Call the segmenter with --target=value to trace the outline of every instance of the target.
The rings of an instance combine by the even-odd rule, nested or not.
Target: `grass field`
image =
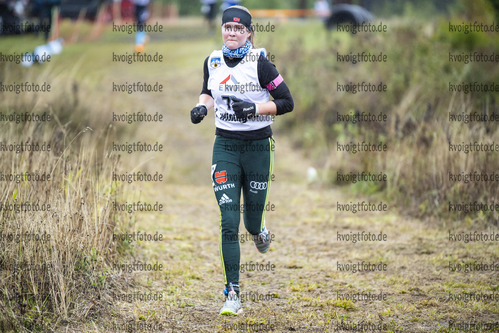
[[[133,53],[133,35],[113,33],[109,26],[98,40],[86,43],[84,36],[92,29],[84,25],[82,34],[49,63],[29,68],[2,63],[4,81],[25,80],[51,82],[54,93],[34,95],[0,94],[2,110],[52,110],[62,123],[54,128],[0,123],[0,140],[7,140],[3,133],[53,141],[57,128],[75,142],[72,156],[56,150],[45,162],[48,170],[62,156],[82,170],[89,181],[78,182],[59,169],[54,173],[55,184],[65,184],[68,194],[73,186],[78,196],[57,197],[58,202],[71,206],[80,197],[96,197],[94,207],[88,210],[69,207],[68,212],[86,212],[84,224],[95,225],[89,243],[82,247],[85,260],[67,261],[76,265],[87,264],[81,285],[71,285],[72,276],[65,276],[67,286],[75,289],[58,308],[62,295],[60,290],[50,294],[48,303],[36,297],[36,287],[17,303],[5,301],[6,290],[12,281],[8,271],[0,271],[1,306],[0,327],[7,332],[270,332],[337,332],[346,331],[387,332],[466,332],[466,325],[478,325],[472,331],[498,331],[498,252],[497,242],[452,241],[454,235],[472,232],[497,233],[497,226],[436,219],[419,220],[405,215],[404,208],[387,202],[387,212],[341,212],[337,205],[364,200],[380,202],[382,198],[353,194],[348,189],[307,182],[307,168],[320,162],[294,143],[307,138],[289,134],[278,117],[274,126],[276,179],[272,186],[270,200],[276,209],[267,213],[267,226],[276,237],[268,254],[259,254],[250,240],[241,244],[241,263],[270,264],[274,269],[242,272],[240,278],[244,313],[237,317],[220,317],[218,312],[223,303],[223,283],[218,248],[219,215],[209,176],[214,129],[212,112],[199,126],[191,124],[189,114],[201,89],[203,60],[211,51],[222,46],[219,34],[211,36],[200,21],[189,19],[167,27],[165,34],[152,34],[146,52],[164,55],[163,63],[132,64],[113,62],[113,53]],[[277,26],[288,37],[313,45],[329,39],[319,22],[291,21]],[[102,207],[109,208],[113,200],[159,202],[165,206],[161,212],[106,215]],[[111,149],[113,142],[157,142],[166,148],[160,153],[118,154]],[[164,174],[164,181],[153,183],[110,182],[110,173],[138,171]],[[112,93],[112,84],[134,81],[164,84],[163,93]],[[164,115],[164,122],[127,124],[113,121],[113,114],[138,111]],[[0,48],[4,53],[23,52],[40,42],[31,37],[0,39]],[[111,235],[136,231],[164,235],[161,241],[118,242]],[[385,241],[347,241],[342,237],[359,232],[387,235]],[[127,271],[126,265],[137,261],[163,265],[162,269],[150,272]],[[351,271],[352,263],[387,264],[381,272]],[[2,173],[12,169],[15,155],[1,152]],[[18,187],[2,181],[2,199],[11,198]],[[64,226],[46,217],[51,230],[62,237]],[[3,242],[10,256],[3,257],[4,261],[16,258],[16,244]],[[492,264],[494,271],[477,271],[474,264]],[[68,39],[72,26],[65,23],[61,32]],[[84,192],[85,185],[99,187],[99,191]],[[28,214],[20,223],[33,226]],[[157,300],[140,300],[138,295],[149,295]],[[314,32],[316,39],[304,40],[305,34]],[[277,57],[277,69],[290,72],[293,68],[282,68]],[[66,245],[83,241],[75,236]],[[272,45],[259,45],[272,52]],[[360,295],[371,300],[354,300]],[[87,126],[92,129],[78,136]],[[50,242],[48,249],[60,245]],[[5,233],[8,223],[0,226]],[[100,157],[86,159],[87,154]]]

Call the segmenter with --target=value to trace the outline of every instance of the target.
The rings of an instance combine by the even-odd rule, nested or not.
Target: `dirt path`
[[[218,250],[218,211],[209,182],[200,185],[180,184],[153,187],[143,193],[143,197],[153,197],[167,205],[165,215],[141,217],[137,225],[140,230],[158,231],[166,237],[163,242],[143,243],[138,252],[143,261],[157,261],[168,267],[160,274],[137,274],[137,291],[161,292],[165,298],[159,302],[114,303],[120,319],[143,318],[147,321],[163,323],[167,332],[191,332],[230,331],[229,327],[254,331],[267,332],[271,328],[279,332],[333,332],[337,322],[343,320],[345,324],[373,323],[386,325],[382,331],[419,332],[434,332],[449,325],[448,316],[457,316],[483,322],[497,321],[497,302],[458,302],[449,300],[449,295],[478,292],[490,295],[497,286],[497,273],[475,274],[450,273],[447,261],[458,262],[468,258],[497,258],[497,248],[482,246],[449,243],[446,233],[416,220],[402,218],[392,213],[340,213],[336,211],[336,203],[357,200],[334,190],[309,187],[305,182],[306,161],[282,139],[276,151],[276,182],[272,185],[270,202],[275,204],[275,211],[269,211],[267,219],[269,228],[276,235],[271,251],[264,255],[258,253],[251,242],[241,244],[242,252],[241,263],[274,264],[275,270],[241,273],[242,292],[252,292],[244,303],[244,314],[236,318],[222,318],[217,314],[224,300],[221,295],[222,281]],[[361,261],[387,264],[386,272],[339,272],[337,264],[357,263]],[[382,242],[349,242],[337,240],[338,234],[356,233],[361,231],[386,234],[387,240]],[[354,302],[346,300],[359,292],[376,300]],[[254,302],[259,297],[266,301]],[[239,232],[245,232],[242,225]]]
[[[124,159],[125,166],[164,173],[166,181],[160,184],[130,185],[129,190],[135,198],[164,203],[165,209],[161,213],[136,215],[136,229],[153,234],[157,232],[165,236],[161,242],[141,242],[135,245],[135,259],[150,263],[157,262],[165,266],[160,272],[135,272],[130,275],[131,288],[117,293],[130,294],[137,293],[162,294],[159,301],[113,300],[105,313],[84,325],[87,330],[105,331],[114,325],[128,323],[134,332],[217,332],[221,331],[336,332],[339,324],[350,325],[350,331],[361,331],[361,325],[371,325],[368,332],[449,332],[449,321],[484,323],[498,322],[499,314],[497,303],[498,272],[452,272],[448,265],[477,262],[491,263],[499,257],[498,246],[489,242],[450,242],[448,233],[474,230],[472,224],[458,229],[450,220],[445,227],[399,216],[388,202],[388,212],[338,212],[337,205],[369,199],[350,196],[339,190],[307,184],[307,169],[312,163],[304,158],[299,150],[293,149],[284,134],[276,133],[276,180],[272,185],[270,201],[276,208],[267,214],[267,225],[275,236],[271,251],[264,255],[258,253],[251,241],[241,244],[241,263],[255,263],[275,265],[269,271],[253,271],[241,273],[242,293],[252,292],[243,303],[244,314],[236,318],[219,317],[218,312],[223,303],[222,291],[223,285],[218,246],[219,215],[209,176],[214,129],[213,115],[197,126],[190,124],[189,110],[195,103],[200,89],[202,57],[195,53],[208,54],[206,44],[182,51],[176,43],[168,43],[162,51],[166,54],[165,70],[160,72],[149,66],[140,75],[148,80],[164,82],[167,89],[163,95],[135,95],[129,100],[137,109],[151,113],[159,112],[165,116],[164,123],[139,126],[133,138],[148,141],[155,140],[165,144],[166,153]],[[361,232],[386,235],[385,241],[339,241],[351,233]],[[124,81],[135,77],[114,63],[113,79]],[[374,272],[352,272],[352,264],[363,262],[377,265]],[[496,296],[494,301],[462,300],[470,292]],[[359,294],[372,300],[352,301]],[[257,302],[254,298],[271,298]]]

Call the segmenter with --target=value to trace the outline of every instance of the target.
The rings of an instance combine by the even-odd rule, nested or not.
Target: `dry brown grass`
[[[29,189],[16,195],[24,200],[52,200],[61,224],[43,214],[39,218],[48,220],[43,225],[37,219],[5,221],[11,231],[19,221],[28,230],[49,230],[57,235],[41,247],[21,243],[21,249],[27,246],[36,260],[58,264],[57,269],[36,276],[24,271],[20,282],[2,270],[0,300],[7,302],[5,295],[21,289],[32,301],[12,300],[2,321],[4,331],[8,323],[15,323],[18,331],[94,332],[131,331],[144,324],[161,324],[166,332],[218,332],[239,331],[237,325],[255,331],[258,325],[271,324],[275,332],[330,332],[338,322],[383,321],[391,332],[453,332],[448,326],[450,320],[493,322],[497,317],[497,303],[484,301],[452,302],[447,295],[476,293],[497,294],[497,273],[479,272],[471,274],[449,272],[448,264],[473,261],[488,262],[499,255],[494,243],[448,242],[447,229],[457,232],[472,229],[488,232],[470,221],[463,224],[452,220],[424,222],[400,216],[395,210],[405,208],[398,202],[392,203],[390,212],[353,214],[335,211],[336,201],[365,200],[364,196],[323,186],[308,186],[305,181],[307,167],[314,163],[323,164],[326,160],[316,150],[304,157],[306,151],[288,144],[295,137],[308,149],[314,144],[327,146],[339,135],[319,122],[302,122],[301,134],[289,137],[283,134],[291,116],[300,120],[327,115],[332,105],[328,74],[313,54],[290,53],[288,59],[280,45],[297,36],[308,36],[301,41],[318,50],[323,42],[319,24],[305,25],[301,23],[278,26],[283,40],[268,50],[279,50],[276,65],[290,84],[296,84],[305,91],[294,90],[297,107],[294,114],[276,120],[276,183],[272,185],[271,198],[277,209],[268,214],[268,226],[277,238],[268,254],[259,255],[251,242],[242,243],[242,261],[270,262],[276,265],[275,271],[241,273],[242,291],[276,296],[269,302],[244,301],[245,314],[235,318],[220,317],[218,312],[223,302],[221,291],[223,283],[218,251],[218,209],[210,186],[209,169],[213,133],[212,112],[205,122],[195,127],[189,122],[188,111],[196,101],[200,82],[202,61],[211,48],[219,46],[219,41],[158,41],[150,47],[164,52],[168,61],[160,73],[155,65],[149,67],[110,65],[109,58],[101,56],[117,49],[126,49],[127,45],[116,41],[114,45],[73,45],[61,57],[60,68],[42,67],[23,74],[10,72],[10,76],[37,78],[44,73],[51,82],[60,73],[59,90],[70,94],[36,96],[36,104],[22,103],[13,97],[7,105],[43,112],[45,104],[63,105],[53,113],[71,110],[59,116],[60,123],[4,126],[10,140],[28,137],[60,143],[52,154],[20,154],[22,165],[14,159],[2,160],[1,166],[10,172],[18,167],[46,170],[60,176],[50,184],[41,184],[41,190],[31,189],[31,184],[1,184],[2,200],[11,200],[16,187]],[[112,169],[131,170],[141,163],[125,156],[122,161],[106,153],[106,139],[131,133],[168,143],[167,154],[139,166],[164,172],[168,182],[151,186],[133,185],[133,197],[157,200],[166,204],[165,212],[139,215],[136,220],[114,215],[108,204],[116,198],[124,200],[131,195],[109,182]],[[149,79],[164,80],[169,88],[164,95],[111,98],[105,93],[110,76],[131,80],[139,72]],[[390,157],[399,173],[423,167],[421,155],[427,154],[435,161],[447,167],[447,155],[432,150],[411,152],[424,129],[415,128],[401,146],[394,145]],[[141,132],[123,125],[107,130],[106,120],[111,110],[160,110],[167,119],[166,123],[141,127]],[[166,269],[160,272],[127,274],[109,269],[112,263],[121,261],[120,254],[133,252],[133,259],[164,264]],[[165,235],[162,242],[137,242],[132,245],[111,243],[112,232],[133,230],[131,226]],[[423,117],[421,103],[413,105],[422,90],[415,89],[399,92],[405,103],[394,103],[393,112],[404,116],[403,123]],[[359,260],[384,261],[390,266],[388,272],[356,274],[337,271],[336,262],[347,263]],[[386,232],[390,240],[382,243],[353,243],[336,241],[336,232],[362,231]],[[338,299],[338,293],[373,292],[387,294],[387,301],[357,302]],[[162,294],[160,302],[116,301],[112,294],[130,294],[135,292]],[[9,242],[6,262],[26,261],[29,254],[17,251],[20,245]],[[343,158],[342,166],[360,165],[369,168],[386,162],[384,158],[378,160]],[[292,76],[301,66],[306,69],[322,68],[302,79]],[[318,101],[308,94],[308,84],[325,94]],[[63,80],[67,68],[73,69],[74,76]],[[441,124],[432,120],[424,126],[439,128]],[[170,34],[182,37],[183,26]],[[436,136],[437,147],[443,145],[442,137]],[[352,127],[343,136],[357,134]],[[74,82],[78,87],[75,92],[67,82]],[[72,68],[69,55],[74,56],[76,65]],[[194,36],[200,25],[188,31]],[[293,41],[296,50],[305,45]],[[318,80],[327,83],[322,86],[314,85]],[[94,130],[81,133],[88,125]],[[261,45],[270,46],[261,36]],[[340,105],[345,106],[352,102],[346,99]],[[367,99],[364,107],[376,101]]]
[[[463,220],[467,219],[490,224],[498,221],[498,212],[466,213],[449,211],[449,203],[476,201],[490,204],[499,200],[497,181],[472,181],[467,183],[450,180],[449,175],[478,171],[488,175],[497,170],[499,159],[497,152],[473,152],[467,153],[450,151],[449,144],[499,142],[499,127],[497,121],[467,123],[449,120],[449,112],[453,115],[476,113],[480,115],[497,115],[499,111],[497,93],[458,93],[449,91],[449,83],[474,82],[497,82],[498,72],[494,62],[464,63],[449,62],[449,53],[458,54],[471,50],[489,54],[497,51],[497,36],[493,34],[451,34],[448,30],[449,21],[443,18],[430,23],[413,20],[398,20],[382,21],[389,24],[388,32],[352,35],[335,31],[329,34],[306,27],[311,38],[306,38],[296,32],[277,39],[274,35],[268,37],[269,43],[278,44],[276,60],[295,98],[297,110],[279,122],[280,129],[294,133],[296,147],[303,147],[322,172],[322,179],[328,184],[345,185],[336,180],[337,171],[356,172],[386,173],[388,180],[384,182],[360,182],[350,187],[354,193],[370,194],[376,192],[399,205],[404,213],[420,217],[434,216]],[[355,154],[338,151],[336,143],[363,142],[373,143],[384,142],[389,148],[385,153],[362,152]],[[384,83],[388,85],[387,92],[368,92],[346,93],[337,90],[337,84],[364,82],[369,83]],[[387,56],[387,62],[337,62],[337,55],[355,54],[369,51],[375,55],[382,53]],[[387,114],[387,122],[347,122],[338,120],[337,115],[353,115],[357,113]],[[462,22],[457,17],[450,22]]]
[[[120,243],[113,242],[112,235],[116,229],[126,228],[129,222],[123,214],[116,213],[112,206],[113,200],[121,200],[123,193],[120,185],[112,181],[111,172],[118,167],[119,159],[106,148],[115,131],[98,124],[99,107],[88,113],[91,105],[82,105],[74,99],[80,97],[77,91],[71,92],[71,86],[64,83],[75,79],[72,72],[61,73],[52,67],[44,67],[25,73],[4,63],[5,82],[18,81],[40,82],[47,81],[51,83],[55,92],[48,94],[3,94],[1,111],[4,115],[28,113],[49,115],[52,119],[44,122],[1,122],[0,143],[8,145],[25,142],[50,145],[50,151],[1,151],[0,172],[5,176],[14,175],[18,181],[3,180],[0,184],[0,234],[0,268],[0,328],[4,331],[48,331],[70,320],[78,320],[98,311],[102,305],[99,295],[112,285],[116,285],[120,279],[111,279],[110,264],[116,260]],[[25,173],[32,175],[37,174],[45,177],[41,182],[26,178]],[[45,210],[23,208],[33,205],[43,206]],[[65,110],[73,110],[71,115]]]

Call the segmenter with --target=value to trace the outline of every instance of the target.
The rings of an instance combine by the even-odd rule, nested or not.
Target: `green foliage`
[[[496,20],[499,21],[499,0],[489,0],[489,2],[490,2],[494,9]]]
[[[432,17],[438,15],[445,14],[449,12],[458,0],[444,0],[440,1],[426,0],[377,0],[372,2],[370,10],[378,17],[387,17],[403,15],[407,17]]]
[[[375,15],[379,17],[389,17],[393,16],[416,17],[424,18],[444,14],[448,14],[458,6],[461,0],[444,0],[440,1],[426,0],[385,0],[367,1],[352,1],[352,3],[366,7]],[[295,9],[299,7],[300,0],[293,0],[289,1],[283,0],[276,0],[272,1],[262,0],[244,0],[240,3],[250,9]],[[155,0],[158,2],[169,4],[176,4],[179,10],[179,15],[201,15],[201,2],[198,0]],[[499,15],[499,0],[488,0],[494,7],[497,15]],[[314,0],[307,0],[307,8],[313,8]],[[219,0],[217,3],[218,8],[222,5],[223,1]]]
[[[298,0],[287,1],[285,0],[276,0],[271,2],[264,0],[244,0],[240,3],[250,9],[285,9],[298,8]],[[161,0],[161,2],[169,4],[176,4],[179,10],[179,15],[202,15],[200,10],[202,5],[199,0]],[[219,9],[223,2],[223,1],[220,0],[216,2]],[[313,1],[308,1],[308,7],[311,8],[313,7]]]
[[[292,0],[288,1],[284,0],[276,0],[272,1],[262,0],[243,0],[241,4],[251,9],[295,9],[299,7],[299,0]],[[313,5],[313,1],[309,0],[308,5],[309,9]]]
[[[350,187],[353,193],[369,195],[377,192],[401,206],[408,213],[425,216],[429,215],[448,216],[454,219],[464,218],[468,215],[479,220],[492,220],[491,212],[483,214],[461,212],[450,214],[448,202],[479,201],[488,202],[498,194],[493,182],[458,183],[449,180],[448,173],[475,170],[491,173],[497,168],[499,161],[497,154],[467,154],[449,152],[448,143],[477,142],[492,142],[499,124],[449,122],[449,111],[454,114],[482,110],[489,115],[498,107],[493,95],[484,93],[470,94],[454,94],[449,91],[449,83],[474,82],[498,82],[499,72],[495,62],[451,62],[448,54],[467,54],[472,50],[490,54],[499,51],[499,37],[495,34],[478,32],[467,34],[449,31],[449,24],[461,24],[464,20],[457,16],[451,20],[442,18],[432,23],[413,19],[402,22],[389,21],[388,33],[382,34],[351,34],[334,31],[328,34],[318,26],[300,27],[279,35],[279,41],[269,36],[267,44],[278,51],[276,63],[291,90],[295,103],[295,111],[278,123],[280,129],[290,131],[296,139],[296,145],[306,148],[309,156],[325,166],[326,178],[335,185],[337,169],[347,172],[386,172],[389,180],[385,183],[357,183]],[[353,154],[337,152],[336,143],[361,142],[387,142],[389,152],[382,154]],[[348,94],[337,91],[337,84],[362,81],[388,84],[388,92]],[[360,62],[356,64],[337,61],[336,55],[363,52],[378,54],[382,52],[388,56],[387,63]],[[348,115],[354,112],[385,113],[389,120],[385,122],[352,123],[337,120],[337,115]]]

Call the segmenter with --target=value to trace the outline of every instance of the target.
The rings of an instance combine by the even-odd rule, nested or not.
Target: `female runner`
[[[265,224],[265,208],[268,198],[273,167],[273,160],[275,144],[270,126],[275,116],[292,111],[294,106],[293,99],[287,86],[273,64],[267,59],[265,49],[253,49],[254,32],[251,23],[252,17],[248,9],[242,6],[231,6],[224,11],[222,17],[222,35],[224,44],[221,50],[214,50],[204,63],[204,81],[198,104],[191,111],[191,121],[195,124],[200,123],[207,114],[208,110],[214,107],[216,134],[213,151],[211,173],[212,183],[221,214],[220,231],[220,253],[224,277],[226,301],[220,311],[220,315],[236,315],[242,311],[239,295],[239,283],[240,251],[238,235],[241,210],[243,214],[245,227],[252,236],[258,251],[264,254],[269,249],[271,238]],[[241,192],[245,203],[241,209],[240,200]],[[269,102],[269,93],[274,98]]]

